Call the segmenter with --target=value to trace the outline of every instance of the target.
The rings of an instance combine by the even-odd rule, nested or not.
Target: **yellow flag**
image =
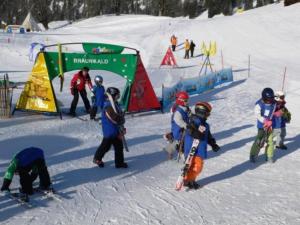
[[[16,106],[16,109],[25,110],[29,110],[45,112],[57,112],[53,91],[47,68],[45,61],[44,53],[39,53],[39,54],[36,60],[28,81],[26,83],[24,89],[21,94]]]
[[[216,55],[217,50],[216,43],[217,42],[213,42],[212,45],[210,42],[210,56],[212,56]]]

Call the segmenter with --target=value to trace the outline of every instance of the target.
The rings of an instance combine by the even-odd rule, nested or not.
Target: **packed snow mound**
[[[0,195],[0,224],[24,224],[137,224],[180,224],[290,224],[295,225],[300,223],[299,200],[300,172],[299,174],[300,118],[296,116],[299,109],[300,83],[299,72],[300,44],[299,40],[300,3],[284,8],[282,4],[275,4],[229,17],[221,17],[203,20],[132,15],[94,17],[62,28],[37,34],[21,36],[16,35],[11,43],[1,41],[0,70],[9,72],[12,81],[26,81],[32,65],[28,60],[28,47],[31,42],[40,42],[46,44],[70,42],[101,42],[119,44],[139,49],[150,78],[157,95],[161,95],[161,84],[170,85],[182,77],[197,77],[203,61],[200,48],[202,42],[217,41],[218,54],[211,58],[214,70],[222,69],[221,50],[224,57],[224,67],[233,67],[235,82],[198,96],[192,96],[190,100],[191,105],[198,101],[208,101],[214,106],[209,121],[211,130],[221,148],[220,152],[214,153],[210,149],[202,172],[198,179],[201,189],[188,192],[178,192],[173,189],[183,164],[166,160],[166,153],[162,150],[166,143],[161,136],[170,130],[170,114],[153,114],[141,116],[128,116],[126,122],[128,146],[131,152],[125,154],[125,160],[130,165],[128,169],[114,169],[114,152],[110,151],[104,158],[106,167],[99,169],[92,162],[93,156],[102,139],[101,125],[92,121],[85,122],[76,118],[64,117],[63,121],[55,117],[40,115],[30,115],[17,112],[11,120],[0,120],[0,175],[3,176],[13,154],[26,147],[35,146],[44,149],[49,170],[54,186],[63,199],[63,203],[36,195],[30,197],[39,207],[29,210]],[[265,163],[262,149],[258,164],[249,164],[249,153],[256,132],[254,113],[254,105],[264,87],[271,87],[275,90],[282,89],[283,73],[287,67],[284,89],[286,93],[287,107],[292,113],[292,123],[287,125],[286,151],[275,150],[275,164]],[[171,34],[176,34],[181,44],[187,37],[196,43],[195,58],[185,60],[182,45],[177,48],[175,55],[179,67],[175,69],[167,67],[158,68],[169,44]],[[64,91],[59,93],[59,80],[54,80],[53,85],[58,98],[63,104],[63,110],[68,110],[72,99],[68,86],[73,73],[66,73]],[[91,71],[91,77],[100,74],[104,77],[104,86],[124,87],[124,80],[114,74],[103,71]],[[77,111],[83,118],[83,104],[80,99]],[[11,186],[13,188],[20,187],[16,176]],[[20,93],[19,89],[14,92],[14,105]],[[247,71],[249,54],[251,68],[249,76]],[[7,40],[5,35],[0,34],[0,40]]]

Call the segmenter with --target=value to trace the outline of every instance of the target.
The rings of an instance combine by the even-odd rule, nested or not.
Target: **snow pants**
[[[37,177],[39,177],[40,182],[40,186],[45,188],[49,187],[51,183],[50,178],[45,161],[44,159],[37,159],[29,165],[25,167],[18,167],[18,172],[20,177],[20,181],[21,187],[23,192],[27,194],[31,194],[33,193],[33,189],[32,184]]]
[[[172,45],[172,51],[174,52],[176,49],[176,45]]]
[[[94,156],[94,159],[97,160],[102,161],[102,159],[106,153],[110,150],[111,146],[113,145],[115,152],[115,166],[123,165],[124,161],[123,142],[117,137],[114,138],[103,138],[103,139]]]
[[[286,135],[286,127],[284,127],[282,128],[274,129],[273,131],[274,141],[276,144],[276,146],[282,146],[284,144],[284,140]]]
[[[189,50],[185,50],[185,54],[184,59],[189,59]]]
[[[251,148],[250,155],[251,156],[257,157],[260,151],[260,147],[261,148],[259,144],[264,137],[265,133],[266,132],[262,129],[258,129],[258,133],[253,144]],[[266,143],[267,144],[265,148],[265,154],[268,160],[273,158],[274,150],[273,133],[273,131],[271,131],[270,133],[269,131],[268,137]]]
[[[184,179],[185,182],[195,181],[197,177],[201,172],[202,171],[204,162],[202,158],[198,156],[194,156],[191,162],[191,165],[185,178]]]
[[[70,113],[75,113],[79,98],[79,93],[84,103],[86,111],[89,112],[91,107],[90,104],[90,103],[87,97],[87,93],[85,89],[81,91],[79,91],[76,89],[74,89],[74,96],[71,104]]]

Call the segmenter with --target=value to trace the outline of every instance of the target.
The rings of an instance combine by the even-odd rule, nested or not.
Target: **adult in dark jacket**
[[[27,195],[33,194],[33,189],[32,184],[39,175],[40,184],[40,188],[43,189],[48,190],[51,184],[49,175],[45,161],[43,150],[39,148],[34,147],[30,147],[23,150],[19,152],[15,155],[10,163],[4,176],[3,184],[0,191],[10,191],[9,187],[12,181],[14,174],[18,174],[20,176],[21,192],[25,195],[25,199],[29,199]]]
[[[104,105],[105,97],[105,90],[103,84],[102,86],[103,80],[102,76],[98,75],[97,75],[94,80],[95,84],[93,87],[91,94],[92,104],[92,106],[90,114],[90,119],[95,119],[98,109],[102,110]]]
[[[191,39],[190,47],[190,51],[191,57],[195,57],[192,55],[194,55],[194,51],[195,47],[196,46],[192,40]]]
[[[117,88],[109,87],[106,92],[107,98],[105,102],[104,101],[104,106],[102,111],[102,115],[101,119],[102,123],[103,138],[102,142],[95,153],[93,162],[100,167],[104,167],[104,164],[102,160],[104,156],[110,149],[113,144],[115,151],[115,168],[127,168],[128,166],[124,161],[124,157],[122,137],[125,133],[125,129],[120,129],[121,127],[123,128],[125,121],[123,113],[117,101],[120,97],[120,92]]]
[[[80,94],[85,106],[86,112],[90,113],[90,107],[91,109],[90,103],[87,97],[87,93],[85,87],[87,83],[91,91],[92,87],[92,85],[90,77],[88,71],[89,73],[89,68],[85,67],[79,71],[79,72],[74,75],[71,81],[71,85],[70,90],[71,88],[71,93],[74,97],[73,98],[72,104],[71,102],[70,114],[74,116],[76,115],[76,108],[78,103],[79,95]]]

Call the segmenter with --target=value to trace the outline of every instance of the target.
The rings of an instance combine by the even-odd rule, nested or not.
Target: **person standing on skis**
[[[286,123],[290,123],[291,117],[291,115],[285,105],[286,103],[285,99],[285,95],[283,91],[278,91],[275,93],[276,109],[274,113],[275,117],[274,120],[274,127],[273,132],[274,140],[276,144],[276,148],[283,150],[287,150],[287,146],[285,144],[284,146],[284,141],[286,134]]]
[[[194,40],[191,40],[190,45],[190,54],[192,59],[194,56],[194,50],[196,46],[194,42],[192,41]]]
[[[44,156],[44,153],[42,149],[34,147],[29,147],[19,152],[15,155],[10,163],[4,176],[3,184],[0,190],[4,192],[6,191],[10,191],[9,187],[12,181],[14,174],[18,174],[20,177],[21,190],[20,188],[21,199],[25,201],[29,201],[28,195],[33,195],[33,182],[38,176],[40,181],[39,188],[43,190],[52,190],[51,185],[50,177],[47,168]]]
[[[172,51],[174,52],[176,50],[177,42],[177,37],[173,34],[171,37],[170,42],[171,40]]]
[[[95,119],[98,109],[99,107],[101,111],[103,108],[105,97],[105,89],[103,85],[102,86],[103,80],[102,76],[98,75],[94,78],[95,85],[93,86],[91,94],[92,106],[90,114],[90,118],[91,120]]]
[[[189,59],[190,44],[187,38],[185,42],[184,41],[184,46],[185,52],[184,59]]]
[[[273,116],[276,106],[274,99],[274,91],[270,88],[264,88],[261,94],[261,99],[256,102],[255,109],[255,113],[257,120],[257,126],[258,132],[254,142],[251,148],[250,155],[250,162],[255,163],[257,160],[257,158],[260,150],[264,145],[266,141],[267,147],[266,145],[265,151],[266,161],[273,163],[274,161],[273,156],[274,152],[273,133],[273,120],[274,120]]]
[[[79,98],[79,94],[80,94],[85,106],[86,112],[89,113],[90,113],[90,103],[87,97],[87,93],[85,87],[87,83],[88,85],[90,90],[92,89],[92,85],[90,77],[88,71],[89,73],[89,68],[87,67],[83,67],[79,72],[74,75],[71,81],[71,86],[70,88],[72,96],[73,94],[73,99],[71,105],[69,114],[73,116],[76,116],[76,109],[78,102]]]
[[[104,163],[102,160],[104,156],[110,149],[112,144],[114,146],[115,154],[115,168],[126,168],[129,166],[124,161],[124,157],[122,137],[126,133],[126,129],[120,129],[120,127],[123,127],[125,123],[124,115],[117,101],[120,97],[120,90],[114,87],[108,87],[106,93],[107,97],[104,103],[101,120],[102,122],[103,139],[100,145],[95,153],[93,161],[96,164],[100,167],[104,167]]]
[[[212,146],[212,150],[215,152],[219,151],[220,147],[217,144],[210,131],[210,125],[206,122],[211,113],[212,109],[211,105],[207,102],[198,102],[195,106],[192,113],[191,117],[189,118],[189,122],[187,126],[187,130],[185,134],[184,145],[184,153],[185,159],[187,159],[193,144],[194,139],[199,139],[200,141],[195,153],[190,162],[190,165],[186,175],[183,181],[184,181],[183,185],[189,188],[194,189],[198,189],[199,185],[196,181],[197,176],[200,174],[203,168],[203,163],[207,156],[207,146],[208,144]]]

